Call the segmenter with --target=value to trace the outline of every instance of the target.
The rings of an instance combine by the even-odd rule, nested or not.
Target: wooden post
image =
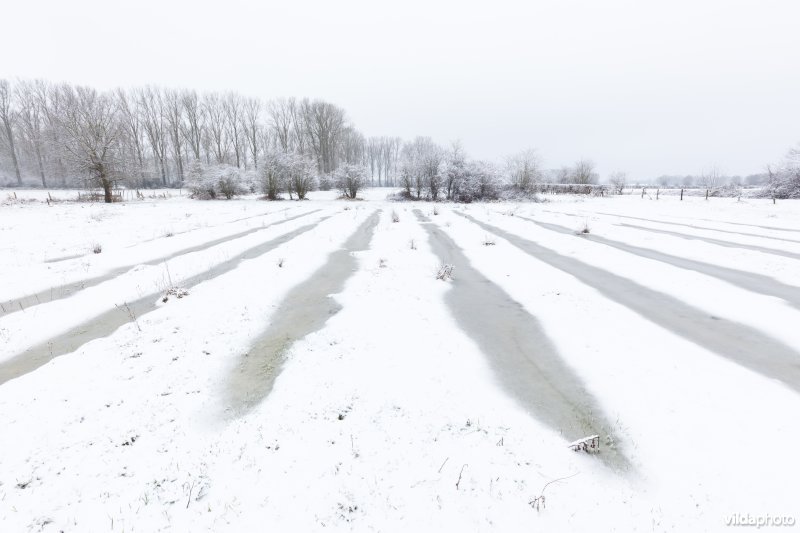
[[[708,200],[709,194],[709,189],[706,190],[705,200]]]
[[[643,186],[642,191],[641,197],[643,200],[645,193],[645,189]]]
[[[661,188],[657,189],[656,199],[658,200],[659,198],[660,189]]]
[[[684,190],[682,187],[680,194],[680,199],[682,202],[683,198]]]

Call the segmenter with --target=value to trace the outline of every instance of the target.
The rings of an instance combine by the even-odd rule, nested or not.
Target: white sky
[[[235,90],[251,96],[317,96],[341,105],[364,135],[429,135],[443,143],[459,138],[472,156],[494,159],[530,146],[538,149],[549,168],[571,163],[579,157],[592,157],[602,175],[621,168],[636,178],[695,173],[716,164],[724,172],[743,175],[760,171],[800,140],[800,1],[796,0],[564,0],[511,2],[335,0],[178,2],[145,0],[10,0],[0,11],[0,77],[40,78],[81,83],[103,88],[152,84],[208,90]]]

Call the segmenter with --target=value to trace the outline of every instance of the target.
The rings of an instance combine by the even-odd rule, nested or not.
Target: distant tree
[[[261,107],[261,102],[253,98],[244,99],[242,118],[242,129],[247,140],[247,144],[253,164],[253,169],[258,170],[258,156],[259,152],[262,127],[260,123]]]
[[[47,186],[45,167],[45,140],[44,136],[45,116],[44,101],[39,97],[43,90],[42,82],[30,82],[24,81],[17,84],[16,93],[19,104],[19,121],[22,130],[23,136],[32,150],[43,188]]]
[[[785,199],[792,198],[800,198],[800,143],[796,146],[789,150],[783,160],[777,167],[767,166],[768,176],[767,184],[765,188],[765,192],[772,197]]]
[[[623,194],[626,185],[627,179],[626,173],[621,171],[617,171],[612,173],[609,177],[609,182],[613,190],[618,194]]]
[[[500,189],[502,182],[501,172],[494,164],[484,161],[469,161],[467,169],[467,177],[465,186],[461,196],[461,201],[488,200],[493,200],[499,197]]]
[[[581,159],[576,162],[571,171],[571,182],[577,184],[589,184],[596,183],[597,179],[597,176],[594,171],[594,163],[588,159]]]
[[[445,191],[445,196],[447,200],[455,200],[458,196],[465,183],[467,172],[467,161],[465,152],[460,142],[457,141],[452,143],[450,150],[446,154],[442,169]]]
[[[17,155],[15,143],[14,126],[17,119],[17,111],[14,107],[13,102],[13,92],[7,79],[0,79],[0,121],[3,127],[3,139],[8,149],[12,162],[17,181],[18,186],[22,186],[22,181],[19,163]]]
[[[518,153],[508,158],[506,162],[511,185],[523,192],[533,192],[536,186],[541,179],[542,172],[541,167],[541,160],[536,151],[532,149],[528,149]]]
[[[556,183],[565,184],[571,182],[572,178],[572,170],[567,166],[563,166],[555,171],[555,179]]]
[[[135,99],[141,122],[152,150],[154,166],[164,186],[168,185],[166,165],[168,144],[166,121],[162,91],[158,88],[151,86],[135,91]]]
[[[168,90],[163,92],[163,111],[166,118],[166,127],[167,133],[172,149],[173,159],[177,173],[178,180],[182,182],[184,179],[184,170],[183,166],[184,152],[184,139],[181,130],[184,123],[184,108],[181,101],[181,95],[176,91]]]
[[[711,166],[710,168],[702,172],[699,178],[700,185],[704,188],[713,190],[722,185],[723,177],[717,166]]]

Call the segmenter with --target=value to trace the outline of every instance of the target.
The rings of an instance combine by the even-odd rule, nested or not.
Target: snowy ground
[[[0,531],[318,531],[721,531],[729,518],[800,518],[797,496],[800,388],[800,203],[741,199],[548,198],[546,203],[449,205],[384,202],[385,190],[370,190],[365,201],[348,202],[317,192],[307,202],[243,200],[198,202],[176,195],[115,204],[45,203],[42,191],[20,191],[0,207]],[[600,454],[573,453],[568,442],[597,432],[602,437]],[[452,281],[435,279],[442,262],[455,265]],[[169,288],[186,288],[187,295],[163,297]]]

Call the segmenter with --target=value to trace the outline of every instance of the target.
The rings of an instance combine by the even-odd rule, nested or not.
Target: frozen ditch
[[[479,347],[487,357],[501,384],[532,416],[561,434],[569,441],[593,434],[614,436],[612,426],[605,417],[596,401],[575,372],[564,363],[538,321],[506,293],[475,269],[454,241],[419,211],[415,210],[415,214],[427,232],[432,249],[443,262],[453,264],[455,268],[452,286],[445,296],[448,307],[461,328]],[[616,468],[626,469],[629,463],[621,453],[606,447],[601,456],[606,463]]]
[[[672,255],[646,248],[636,246],[592,234],[579,234],[580,238],[606,245],[641,257],[654,260],[687,270],[693,271],[716,278],[750,291],[771,296],[782,299],[794,307],[800,309],[800,288],[783,283],[768,276],[721,266]],[[564,234],[575,235],[574,231],[564,226],[543,222],[517,215],[517,218],[533,223],[545,229]]]
[[[86,343],[109,335],[126,323],[133,321],[133,316],[138,318],[156,309],[161,292],[153,292],[132,302],[120,303],[115,307],[81,324],[58,336],[32,347],[16,356],[0,363],[0,384],[37,369],[56,357],[73,352]],[[313,229],[320,223],[331,216],[326,216],[313,223],[301,227],[251,248],[209,270],[186,279],[179,283],[182,288],[188,288],[226,273],[237,267],[242,261],[256,258],[302,234]]]
[[[654,223],[683,227],[700,230],[717,232],[742,236],[760,238],[795,243],[800,243],[800,240],[790,239],[765,235],[761,234],[735,231],[728,230],[675,222],[651,219],[626,215],[598,212],[597,214],[613,217],[617,217]]]
[[[246,236],[250,234],[300,218],[321,211],[316,209],[262,226],[257,227],[182,249],[167,255],[149,261],[116,268],[103,275],[74,282],[54,287],[29,295],[11,299],[0,303],[0,312],[6,314],[17,311],[21,311],[33,306],[69,297],[81,290],[101,284],[122,274],[139,265],[156,265],[182,255],[204,250],[225,242]]]
[[[273,313],[268,327],[254,342],[232,373],[227,387],[229,396],[228,411],[237,416],[255,406],[269,394],[278,375],[286,353],[293,343],[322,328],[329,317],[337,313],[342,308],[331,296],[342,291],[346,282],[358,267],[358,260],[352,253],[368,249],[375,229],[379,221],[380,211],[376,211],[364,221],[340,248],[329,255],[327,262],[305,281],[291,290]]]
[[[710,315],[666,294],[653,290],[607,271],[561,254],[497,227],[483,222],[469,215],[455,212],[488,231],[494,233],[535,258],[574,277],[581,282],[595,289],[611,300],[625,306],[654,323],[710,351],[744,366],[769,378],[781,381],[796,391],[800,393],[800,354],[792,348],[749,326]]]
[[[794,259],[800,259],[800,254],[783,250],[773,248],[716,239],[708,237],[704,237],[677,232],[625,223],[619,223],[618,226],[627,227],[649,232],[677,237],[688,240],[697,240],[725,247],[745,249],[758,252],[782,256]]]

